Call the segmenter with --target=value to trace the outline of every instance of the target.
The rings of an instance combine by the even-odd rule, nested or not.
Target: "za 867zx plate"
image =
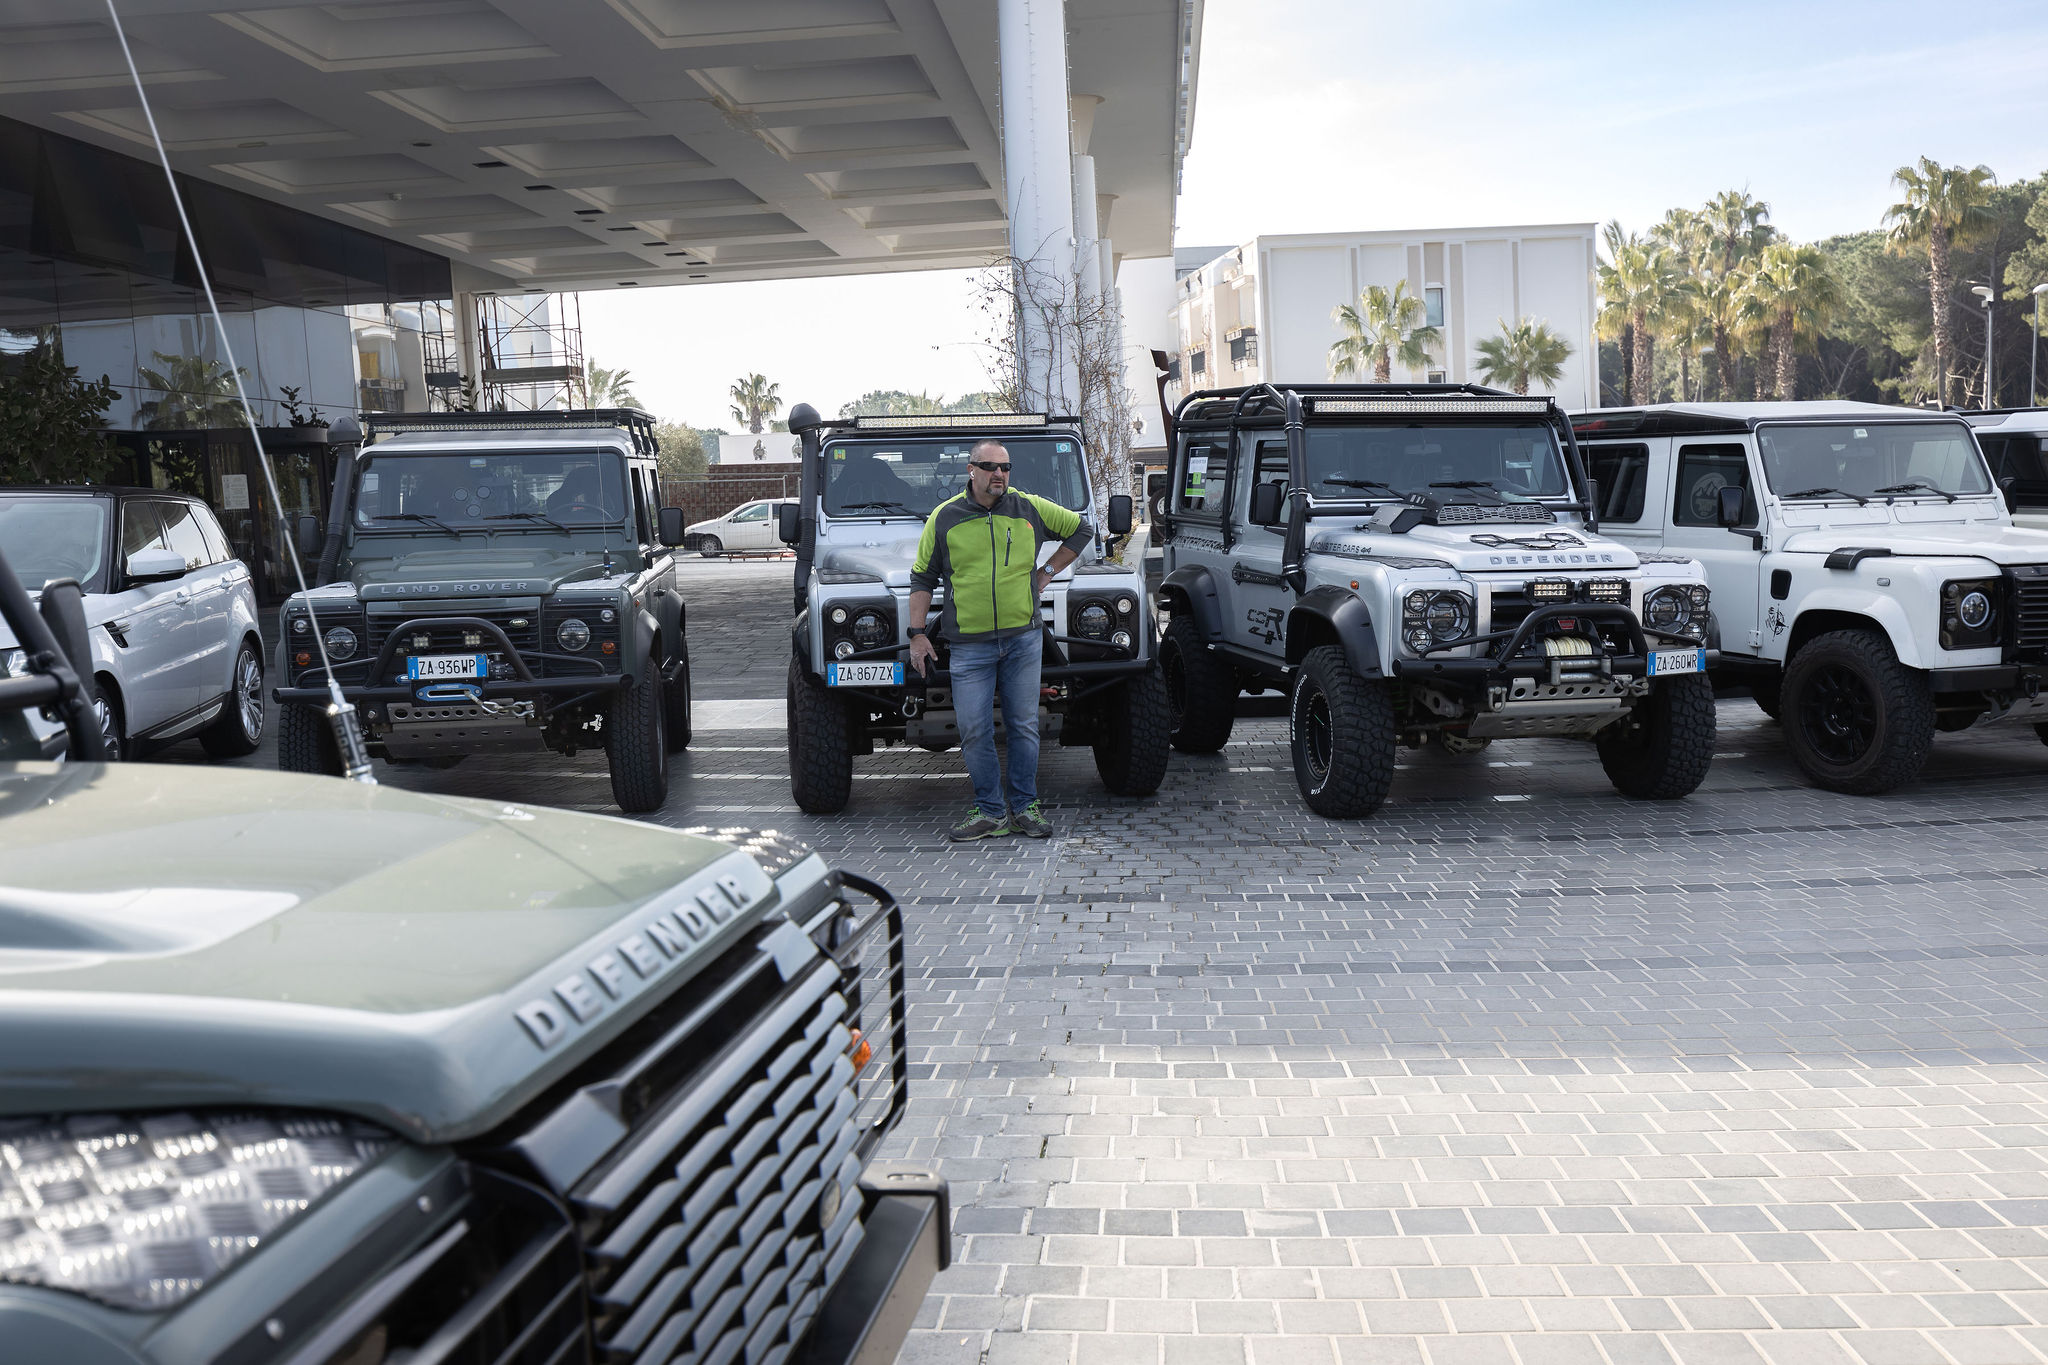
[[[904,682],[904,665],[900,662],[833,662],[827,672],[828,686],[902,686]]]
[[[1705,671],[1704,651],[1698,647],[1689,649],[1657,650],[1650,652],[1648,673],[1652,676],[1665,676],[1700,673]]]

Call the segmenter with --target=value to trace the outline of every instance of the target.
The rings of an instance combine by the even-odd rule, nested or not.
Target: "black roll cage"
[[[1303,561],[1310,503],[1305,464],[1305,400],[1320,397],[1420,399],[1466,397],[1529,401],[1528,397],[1486,386],[1460,382],[1411,384],[1294,384],[1282,388],[1265,383],[1234,389],[1199,391],[1185,397],[1169,415],[1169,482],[1190,423],[1205,429],[1220,424],[1233,441],[1248,423],[1279,416],[1286,432],[1288,460],[1287,517],[1281,569],[1282,582],[1299,597],[1306,589]],[[1598,533],[1597,496],[1583,463],[1570,416],[1553,398],[1545,398],[1544,419],[1558,434],[1580,502],[1557,505],[1556,510],[1580,511],[1589,532]],[[1227,463],[1222,498],[1222,539],[1226,551],[1235,543],[1234,504],[1238,462],[1234,457]],[[1318,505],[1318,510],[1342,514],[1368,515],[1385,500],[1333,500]],[[1172,489],[1170,485],[1163,529],[1169,537],[1173,534]],[[1220,406],[1230,402],[1229,412],[1188,412],[1196,404]]]

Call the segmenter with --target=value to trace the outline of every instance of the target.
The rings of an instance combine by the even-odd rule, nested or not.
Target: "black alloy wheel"
[[[1391,786],[1398,735],[1391,696],[1386,683],[1364,679],[1351,669],[1341,646],[1327,645],[1310,650],[1297,672],[1290,704],[1290,745],[1298,788],[1312,811],[1330,818],[1349,819],[1368,815],[1384,801]]]
[[[1800,766],[1820,787],[1851,794],[1879,794],[1916,778],[1930,752],[1938,718],[1926,673],[1902,665],[1886,636],[1871,630],[1842,630],[1818,636],[1801,647],[1787,663],[1782,689],[1782,717],[1789,749]]]
[[[1878,700],[1867,680],[1845,664],[1831,663],[1815,669],[1801,695],[1799,721],[1814,751],[1831,763],[1848,765],[1866,755],[1880,731]]]

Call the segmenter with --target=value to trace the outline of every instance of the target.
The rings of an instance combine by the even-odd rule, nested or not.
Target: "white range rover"
[[[1600,492],[1602,530],[1625,543],[1688,554],[1706,565],[1721,634],[1718,680],[1749,684],[1762,708],[1783,720],[1791,753],[1816,784],[1841,792],[1880,793],[1913,779],[1925,764],[1935,734],[2008,718],[2030,721],[2048,741],[2048,533],[2016,527],[1970,428],[1960,415],[1849,402],[1658,405],[1577,413],[1574,428]]]

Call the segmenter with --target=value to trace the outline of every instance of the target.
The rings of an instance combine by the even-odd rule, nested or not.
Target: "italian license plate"
[[[900,662],[836,662],[831,665],[828,675],[828,684],[836,686],[902,686],[904,681],[904,665]]]
[[[474,678],[486,676],[488,671],[486,656],[479,654],[453,654],[449,655],[415,655],[408,658],[408,678],[415,681],[455,678]]]
[[[1649,673],[1653,676],[1661,676],[1704,672],[1703,650],[1689,649],[1652,651],[1649,660]]]

